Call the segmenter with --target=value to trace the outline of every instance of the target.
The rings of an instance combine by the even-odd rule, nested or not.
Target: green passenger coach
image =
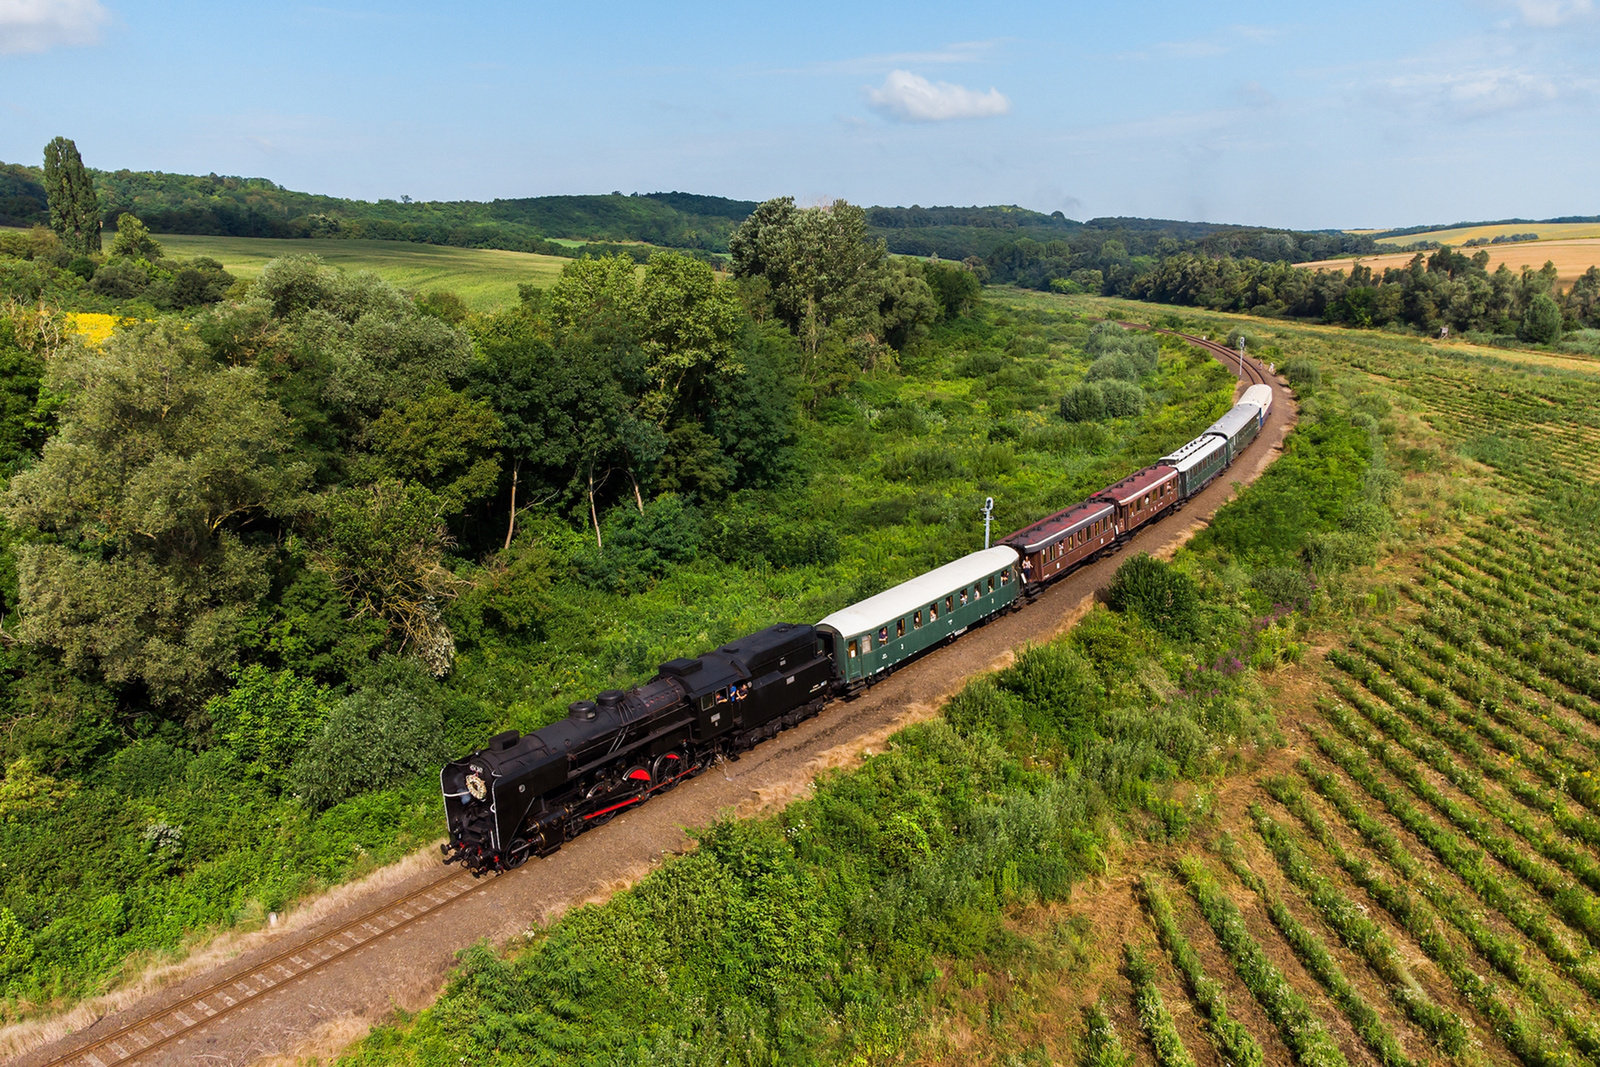
[[[1016,550],[1002,546],[978,551],[830,615],[815,627],[825,643],[831,641],[836,674],[843,686],[854,688],[870,684],[909,660],[1001,612],[1017,600],[1020,587]]]

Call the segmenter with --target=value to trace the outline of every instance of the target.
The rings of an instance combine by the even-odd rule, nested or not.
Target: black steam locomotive
[[[819,712],[831,692],[835,673],[826,637],[810,625],[780,623],[699,657],[668,661],[653,680],[629,692],[608,689],[595,700],[571,703],[568,717],[533,734],[501,733],[483,749],[445,766],[440,776],[450,834],[443,848],[447,862],[461,862],[476,873],[517,868],[531,855],[550,855],[566,840],[702,770],[718,755],[738,753]]]

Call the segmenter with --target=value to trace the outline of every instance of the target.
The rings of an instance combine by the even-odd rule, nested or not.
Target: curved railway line
[[[220,967],[226,974],[166,1004],[153,1005],[128,1021],[99,1034],[93,1031],[115,1020],[114,1014],[55,1043],[64,1047],[52,1054],[39,1047],[13,1059],[13,1063],[30,1067],[128,1067],[155,1062],[154,1054],[183,1043],[210,1023],[248,1007],[275,990],[298,983],[360,949],[392,937],[421,920],[440,913],[481,883],[469,872],[447,867],[435,878],[401,896],[361,911],[326,931],[244,966]],[[1129,327],[1175,336],[1205,350],[1237,373],[1245,384],[1278,385],[1261,365],[1222,343],[1173,331],[1125,323]],[[159,992],[145,1001],[163,999]],[[128,1010],[138,1013],[142,1004]]]

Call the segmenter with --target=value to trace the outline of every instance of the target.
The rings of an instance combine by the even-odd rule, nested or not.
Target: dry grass
[[[1525,223],[1517,223],[1456,227],[1396,237],[1378,239],[1377,243],[1401,245],[1424,241],[1434,241],[1455,246],[1468,240],[1526,233],[1538,233],[1541,241],[1596,237],[1600,237],[1600,223]],[[1380,231],[1358,231],[1349,231],[1356,234]]]
[[[1503,263],[1515,272],[1523,268],[1539,269],[1547,260],[1555,264],[1561,283],[1570,283],[1592,266],[1600,265],[1600,237],[1580,239],[1530,242],[1489,246],[1479,249],[1459,249],[1468,254],[1486,250],[1490,256],[1489,269],[1492,273]],[[1362,264],[1379,273],[1388,268],[1405,266],[1413,257],[1414,253],[1389,253],[1385,254],[1306,262],[1295,265],[1318,270],[1348,271],[1354,263]]]

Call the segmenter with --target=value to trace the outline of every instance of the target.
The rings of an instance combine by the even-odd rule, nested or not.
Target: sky
[[[0,161],[37,163],[50,137],[72,136],[90,166],[265,177],[293,189],[359,198],[484,199],[564,193],[686,191],[754,200],[788,194],[809,205],[838,199],[878,205],[1013,204],[1079,219],[1119,215],[1306,228],[1385,227],[1485,219],[1600,214],[1600,0],[1342,0],[1338,3],[865,3],[494,3],[250,4],[128,0],[0,0]]]

